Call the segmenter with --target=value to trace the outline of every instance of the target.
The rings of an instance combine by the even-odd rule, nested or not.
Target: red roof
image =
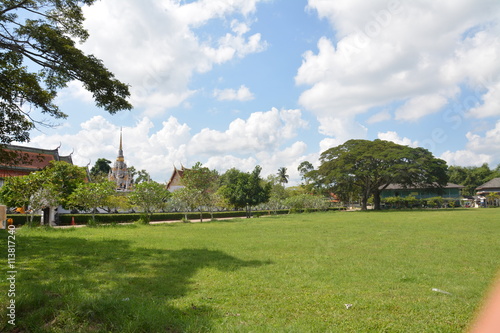
[[[65,161],[72,164],[71,155],[67,156],[60,156],[57,148],[53,150],[19,146],[6,145],[3,149],[9,153],[16,153],[18,157],[12,159],[11,163],[6,163],[0,164],[0,178],[15,176],[27,175],[32,172],[40,170],[47,166],[52,161]]]

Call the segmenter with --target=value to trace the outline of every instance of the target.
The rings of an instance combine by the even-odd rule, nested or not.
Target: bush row
[[[96,220],[100,223],[119,223],[134,222],[139,220],[145,215],[141,213],[121,213],[119,214],[95,214]],[[179,212],[177,213],[156,213],[152,215],[150,221],[176,221],[184,219],[186,216],[188,220],[196,220],[200,218],[200,212],[193,212],[185,213]],[[73,217],[75,224],[86,224],[91,219],[92,215],[90,214],[65,214],[60,216],[59,225],[71,225]],[[213,212],[213,216],[214,219],[236,217],[242,217],[246,216],[246,211],[224,211],[222,212]],[[203,212],[203,220],[210,220],[212,216],[209,212]],[[253,214],[265,213],[268,214],[268,212],[254,211]],[[287,213],[289,210],[283,210]],[[282,214],[284,212],[278,212]]]
[[[382,200],[386,207],[387,208],[451,208],[455,207],[460,206],[460,200],[451,198],[434,197],[422,199],[418,199],[412,196],[405,197],[388,197]]]
[[[142,213],[121,213],[117,214],[95,214],[96,221],[99,223],[132,223],[141,219],[145,215]],[[183,219],[187,216],[187,220],[197,220],[201,217],[199,212],[190,212],[188,213],[178,212],[172,213],[157,213],[153,214],[150,221],[178,221]],[[58,225],[72,225],[73,220],[76,225],[83,225],[93,218],[91,214],[60,214]],[[303,213],[321,211],[318,209],[281,209],[277,210],[266,210],[252,211],[252,216],[257,217],[267,215],[298,213]],[[242,217],[246,216],[246,211],[221,211],[210,214],[209,212],[203,212],[203,220],[209,220],[213,217],[215,219],[237,217]],[[14,225],[24,225],[26,222],[26,214],[10,214],[6,217],[14,219]],[[35,225],[39,225],[41,220],[40,215],[35,215],[33,220]],[[327,211],[333,211],[346,209],[341,207],[330,207]]]
[[[24,225],[30,218],[29,214],[7,214],[7,219],[11,218],[13,221],[14,225]],[[33,219],[33,223],[36,225],[39,225],[41,221],[41,216],[39,215],[34,215]]]

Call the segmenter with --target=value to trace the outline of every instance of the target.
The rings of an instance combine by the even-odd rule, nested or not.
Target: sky
[[[95,106],[91,95],[77,82],[72,82],[57,96],[57,103],[68,116],[53,128],[41,128],[31,133],[31,146],[53,149],[58,146],[61,154],[72,154],[74,164],[92,166],[99,157],[116,161],[121,128],[125,161],[130,166],[148,171],[155,181],[166,182],[175,167],[191,166],[198,162],[221,173],[233,167],[246,172],[260,164],[264,177],[286,166],[292,186],[301,182],[296,166],[307,160],[317,166],[321,152],[351,139],[382,139],[413,147],[424,147],[450,165],[477,166],[487,162],[492,168],[500,164],[500,1],[496,0],[308,0],[204,0],[190,1],[168,0],[102,0],[83,9],[90,38],[79,47],[102,60],[118,79],[130,85],[132,110],[110,115]]]

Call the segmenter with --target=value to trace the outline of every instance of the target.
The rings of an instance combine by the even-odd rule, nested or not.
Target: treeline
[[[302,188],[285,189],[284,184],[289,180],[285,168],[280,168],[277,174],[262,179],[260,166],[256,166],[252,172],[243,172],[234,168],[228,170],[222,174],[204,167],[199,163],[184,171],[182,182],[183,187],[172,193],[167,190],[166,185],[155,182],[148,177],[134,184],[134,190],[130,192],[116,192],[115,184],[102,177],[96,177],[94,182],[89,182],[84,169],[64,162],[53,161],[44,169],[25,176],[7,178],[0,192],[0,201],[10,207],[24,207],[27,211],[26,224],[36,224],[35,214],[44,208],[61,206],[74,212],[90,213],[90,223],[96,223],[96,213],[103,210],[109,213],[142,211],[141,221],[148,223],[155,212],[171,212],[182,213],[185,219],[191,218],[196,211],[200,219],[221,215],[215,212],[244,210],[246,216],[250,217],[252,210],[262,210],[274,213],[284,209],[290,209],[295,211],[312,210],[326,210],[331,204],[325,196],[308,194]]]
[[[487,163],[485,163],[479,167],[473,167],[451,166],[448,169],[449,182],[461,185],[465,186],[464,187],[461,194],[464,196],[473,196],[477,187],[495,178],[500,177],[500,163],[495,169],[491,169]]]

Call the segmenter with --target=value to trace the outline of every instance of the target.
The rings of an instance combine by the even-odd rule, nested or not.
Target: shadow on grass
[[[246,267],[257,267],[267,263],[259,261],[244,261],[219,251],[204,249],[161,250],[132,247],[130,241],[114,240],[97,241],[71,237],[57,238],[25,236],[20,238],[17,245],[16,308],[16,326],[9,325],[5,309],[0,315],[0,331],[7,332],[197,332],[210,330],[213,319],[224,315],[212,307],[200,297],[197,304],[173,305],[175,300],[197,291],[194,276],[200,269],[209,268],[230,272]],[[2,291],[1,308],[6,309],[7,301],[5,297],[7,293]],[[7,238],[2,234],[2,249]],[[1,286],[7,286],[3,280]]]

